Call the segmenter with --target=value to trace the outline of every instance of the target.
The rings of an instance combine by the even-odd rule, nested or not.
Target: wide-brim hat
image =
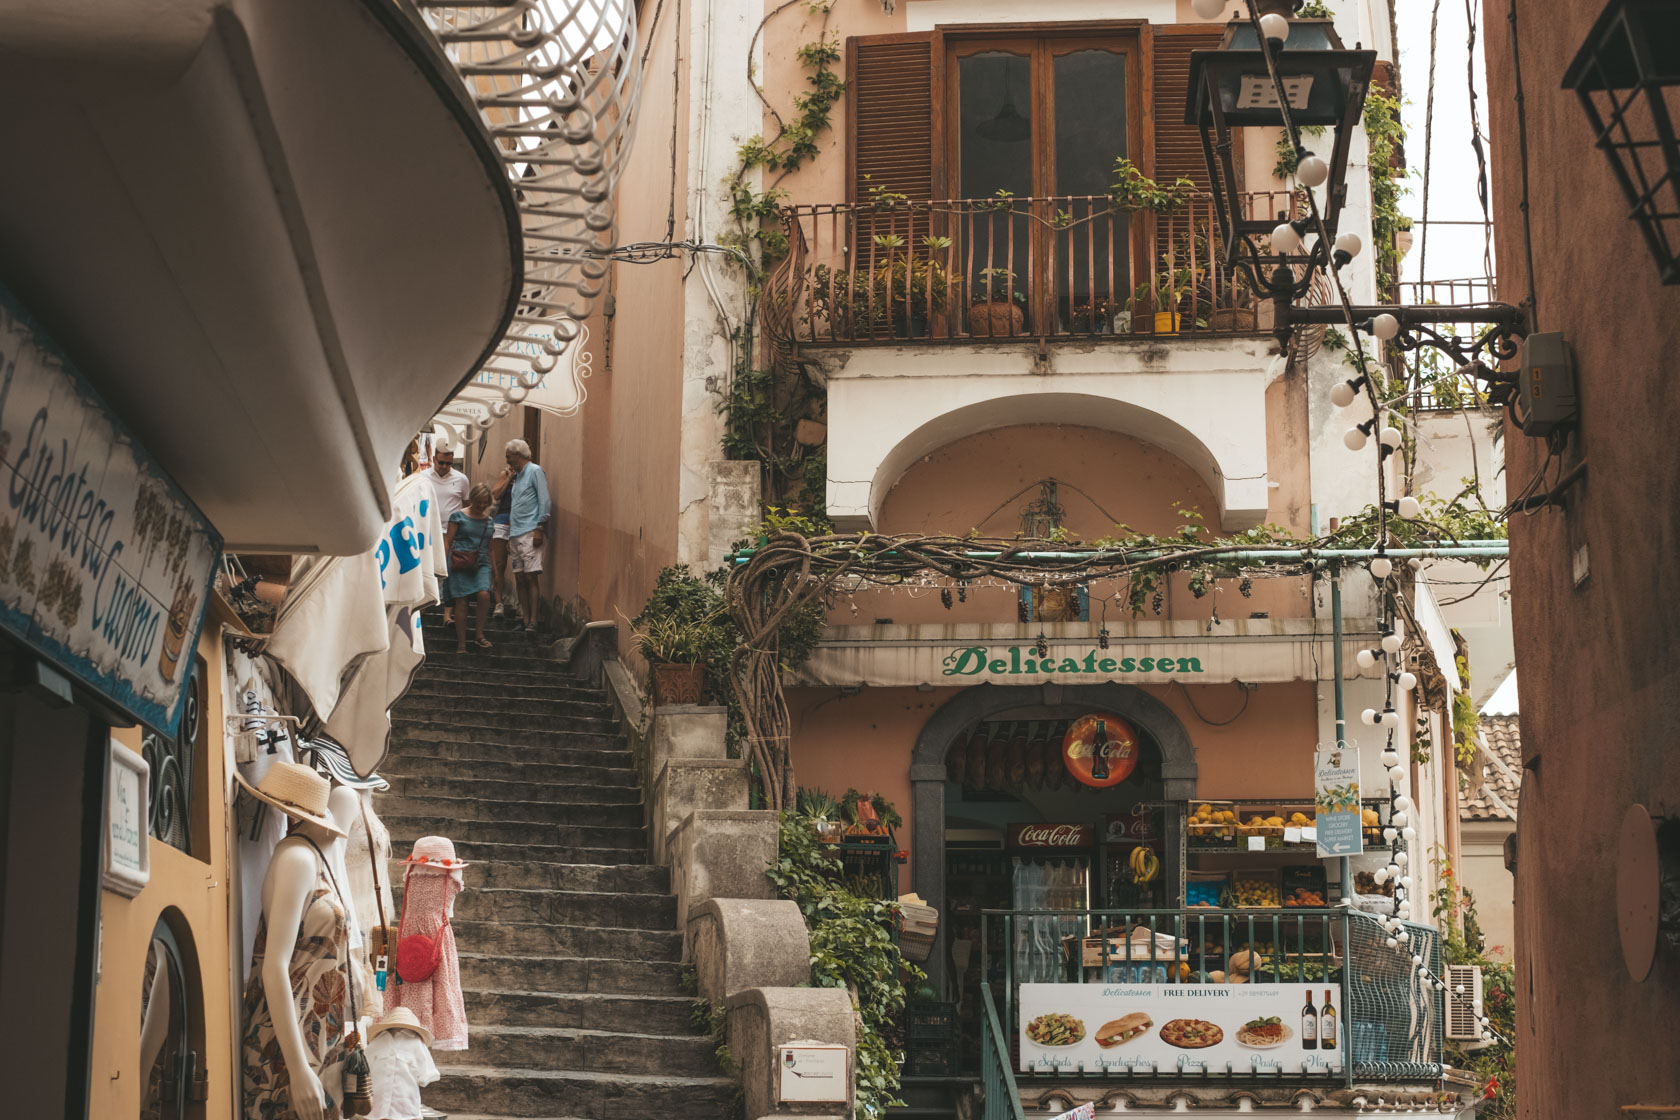
[[[317,825],[339,836],[346,835],[330,814],[329,807],[331,783],[311,767],[290,761],[275,761],[255,787],[236,771],[234,777],[251,796],[278,809],[292,819]]]
[[[365,777],[357,774],[344,747],[326,738],[310,738],[299,743],[299,751],[312,753],[313,760],[327,771],[330,778],[338,784],[357,789],[367,789],[383,792],[390,788],[389,782],[374,772]]]
[[[393,1029],[407,1029],[418,1033],[427,1047],[433,1044],[433,1034],[418,1019],[412,1010],[406,1007],[396,1007],[370,1026],[367,1033],[367,1038],[369,1042],[385,1031]]]
[[[412,869],[423,870],[456,871],[468,865],[468,861],[456,858],[453,842],[449,838],[440,836],[425,836],[416,840],[410,854],[404,861]]]

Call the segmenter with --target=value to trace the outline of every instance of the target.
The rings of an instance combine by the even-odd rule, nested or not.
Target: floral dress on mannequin
[[[411,935],[430,937],[440,943],[440,962],[430,976],[419,982],[404,981],[393,972],[386,986],[384,1008],[387,1013],[399,1007],[407,1007],[433,1036],[432,1049],[446,1051],[467,1049],[467,1026],[453,926],[445,920],[463,886],[461,869],[466,863],[455,858],[452,840],[433,836],[418,839],[406,863],[398,944]]]
[[[348,923],[322,859],[318,858],[316,881],[305,906],[289,970],[293,1005],[284,1011],[298,1020],[312,1071],[319,1077],[325,1098],[324,1120],[341,1120],[342,1065],[346,1056],[345,1022],[349,1013],[347,984]],[[289,1120],[294,1115],[290,1099],[290,1076],[278,1041],[262,981],[268,931],[266,914],[258,926],[251,970],[244,997],[242,1053],[245,1120]]]

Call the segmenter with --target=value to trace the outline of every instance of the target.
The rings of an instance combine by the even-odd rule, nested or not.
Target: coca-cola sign
[[[1155,810],[1144,810],[1133,813],[1107,815],[1105,825],[1105,842],[1111,844],[1125,842],[1152,842],[1160,838]]]
[[[1092,846],[1094,838],[1094,828],[1088,823],[1018,823],[1010,826],[1008,836],[1008,846],[1012,848],[1084,848]]]

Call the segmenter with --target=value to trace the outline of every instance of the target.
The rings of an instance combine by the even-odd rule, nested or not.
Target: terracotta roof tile
[[[1512,809],[1517,809],[1522,762],[1518,715],[1484,715],[1480,718],[1480,729],[1486,741],[1488,752],[1498,758],[1518,777],[1514,780],[1489,761],[1482,764],[1480,778],[1472,774],[1469,788],[1464,791],[1460,812],[1461,820],[1512,820],[1511,815],[1502,810],[1487,793],[1488,789]]]

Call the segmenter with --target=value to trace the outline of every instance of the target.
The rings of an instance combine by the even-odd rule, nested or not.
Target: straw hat
[[[468,861],[456,859],[454,846],[450,838],[439,836],[428,836],[417,839],[410,854],[404,862],[414,869],[449,871],[456,871],[468,865]]]
[[[369,1042],[385,1031],[393,1029],[407,1029],[417,1033],[428,1048],[433,1044],[433,1033],[422,1025],[412,1010],[399,1006],[387,1013],[367,1030],[367,1038]]]
[[[265,774],[258,785],[253,786],[235,770],[235,778],[246,791],[259,800],[276,808],[293,819],[317,825],[339,836],[346,835],[329,813],[330,782],[309,766],[287,761],[276,761]]]

